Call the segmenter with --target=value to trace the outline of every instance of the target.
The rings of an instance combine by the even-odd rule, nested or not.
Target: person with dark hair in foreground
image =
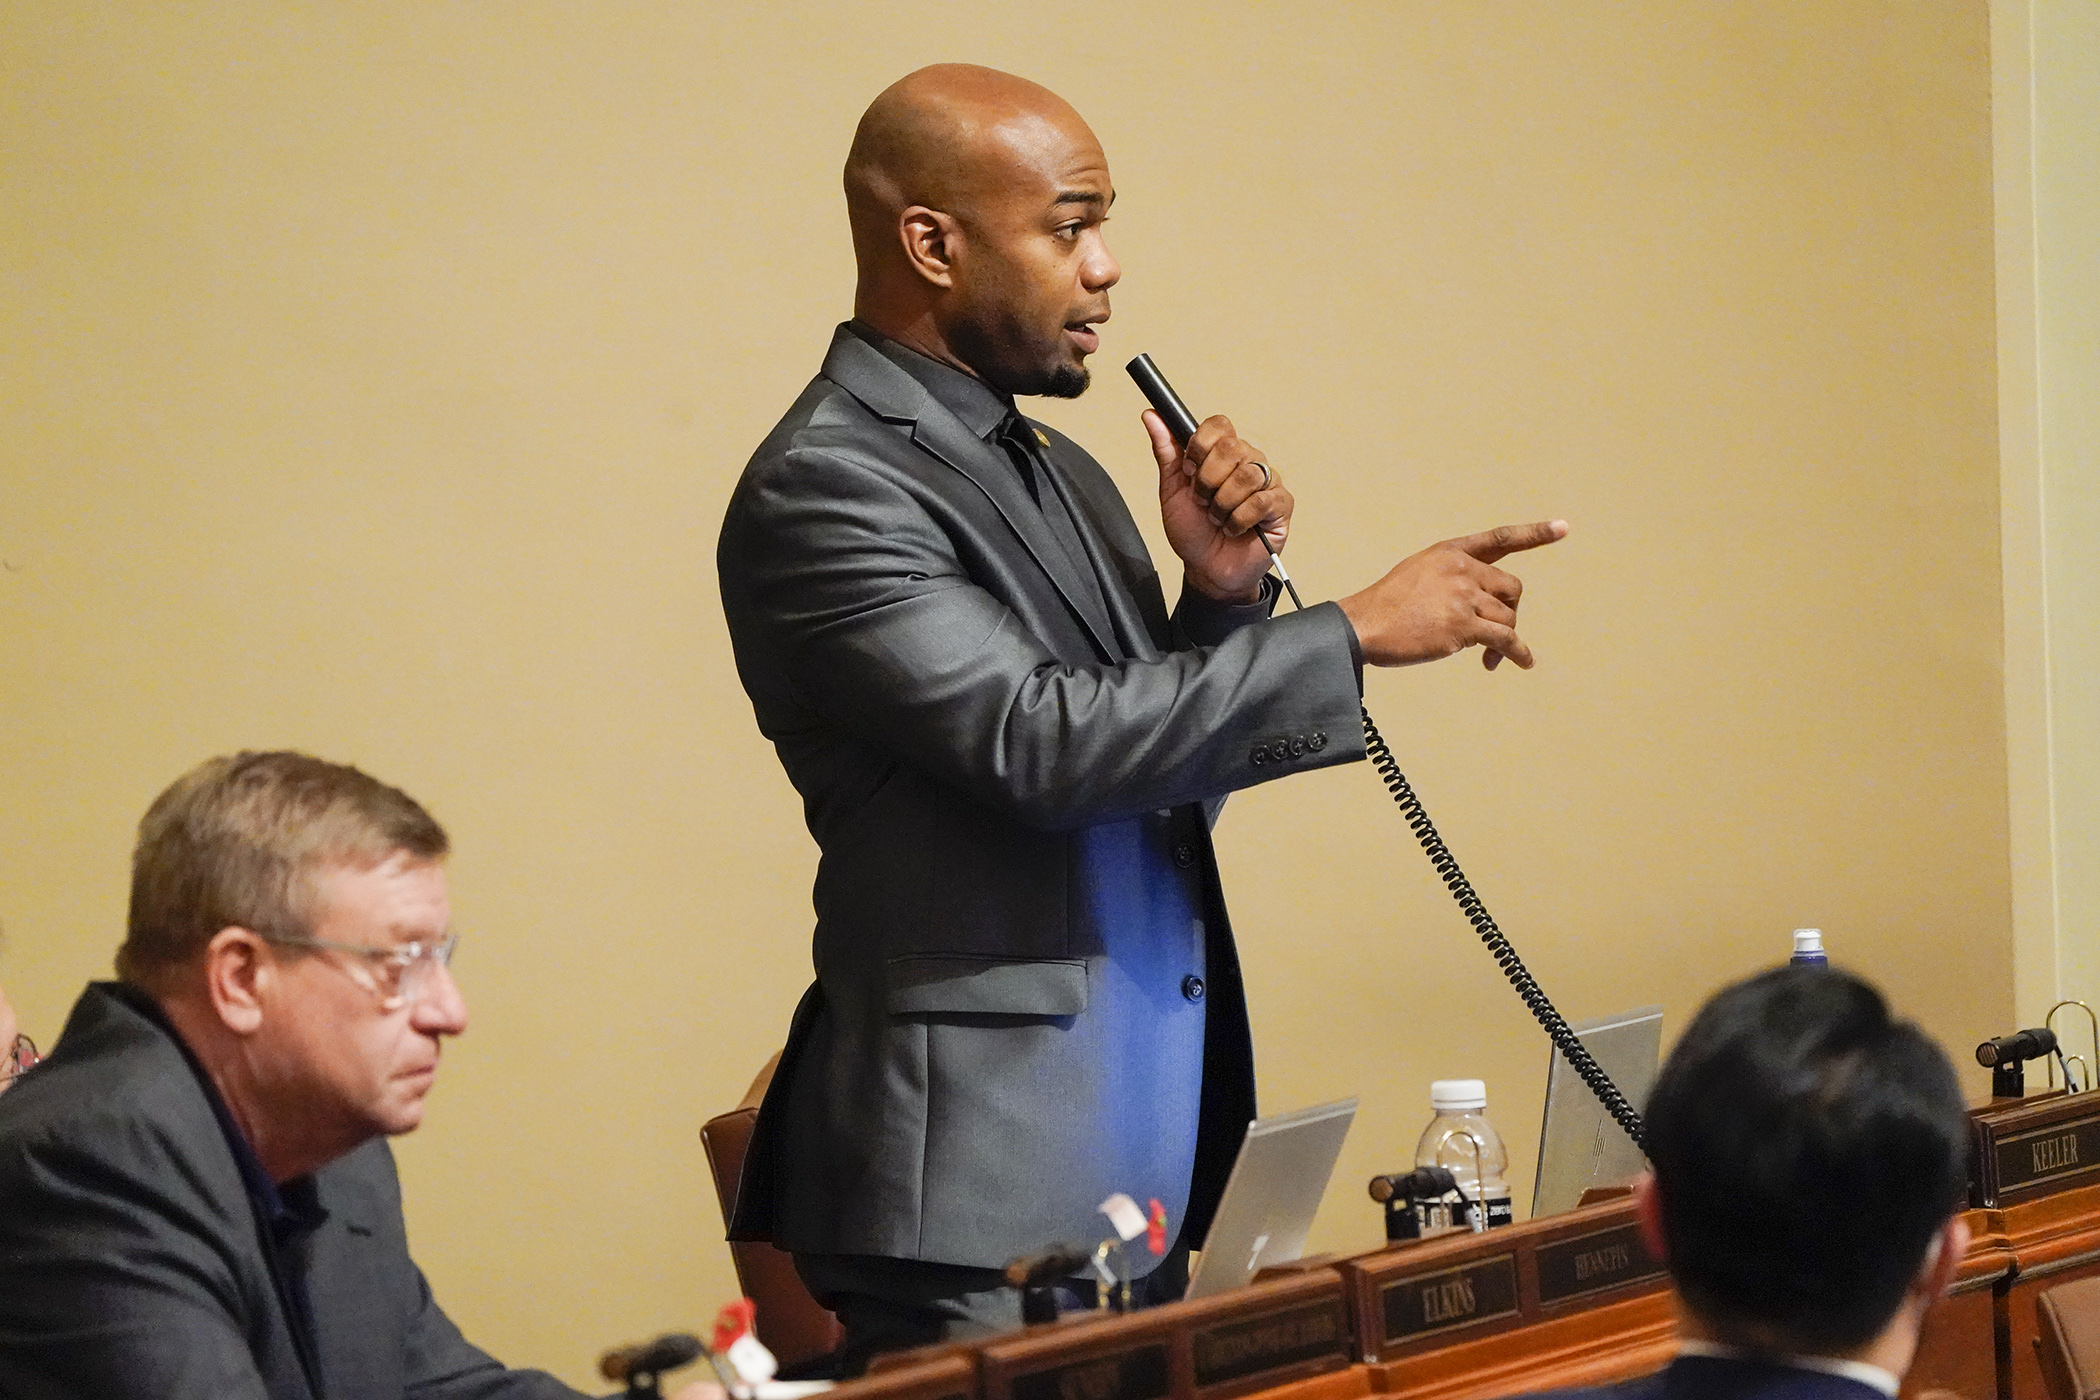
[[[1795,1400],[1871,1400],[1895,1396],[1915,1353],[1923,1315],[1944,1292],[1968,1246],[1969,1228],[1959,1214],[1967,1182],[1969,1124],[1953,1068],[1941,1050],[1912,1023],[1892,1019],[1880,995],[1862,980],[1837,970],[1788,967],[1731,986],[1708,1002],[1667,1059],[1649,1101],[1646,1124],[1651,1171],[1636,1184],[1636,1201],[1646,1242],[1669,1266],[1679,1296],[1680,1355],[1663,1373],[1616,1386],[1559,1394],[1629,1400],[1729,1397]]]
[[[135,850],[128,934],[116,957],[120,982],[92,984],[79,999],[53,1052],[0,1100],[0,1396],[140,1400],[571,1400],[579,1394],[542,1372],[509,1370],[467,1342],[440,1309],[407,1250],[398,1181],[386,1137],[418,1126],[445,1039],[466,1029],[466,1008],[448,967],[455,944],[443,867],[447,835],[414,799],[351,768],[281,751],[213,759],[177,781],[147,811]],[[720,1387],[694,1382],[680,1400],[721,1395]]]

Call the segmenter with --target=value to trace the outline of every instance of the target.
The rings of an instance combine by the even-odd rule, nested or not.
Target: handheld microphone
[[[1198,426],[1197,420],[1158,370],[1147,353],[1141,353],[1126,365],[1127,371],[1163,421],[1170,434],[1178,444],[1185,445]],[[1290,596],[1295,607],[1302,611],[1304,606],[1280,557],[1258,525],[1254,532],[1270,556],[1274,570]]]
[[[624,1381],[637,1376],[652,1376],[686,1365],[699,1357],[704,1349],[698,1338],[689,1334],[674,1333],[662,1335],[652,1341],[606,1351],[599,1360],[599,1373],[609,1381]]]
[[[1982,1042],[1976,1049],[1977,1062],[1984,1067],[1995,1069],[2042,1057],[2056,1051],[2059,1043],[2053,1031],[2045,1028],[2032,1028]]]
[[[1177,443],[1185,444],[1198,427],[1197,421],[1157,368],[1147,353],[1141,353],[1126,366],[1127,371],[1156,411]]]

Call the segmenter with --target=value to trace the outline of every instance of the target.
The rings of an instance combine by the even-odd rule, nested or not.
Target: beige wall
[[[0,975],[45,1038],[117,937],[130,823],[174,773],[233,746],[294,745],[357,762],[421,795],[450,825],[473,1030],[450,1055],[428,1127],[401,1144],[418,1256],[470,1336],[578,1381],[599,1344],[705,1318],[733,1289],[694,1131],[772,1051],[808,971],[810,842],[731,673],[711,572],[712,538],[737,467],[810,372],[851,291],[836,171],[859,108],[918,63],[966,57],[1038,76],[1094,119],[1122,192],[1110,233],[1127,271],[1093,395],[1041,410],[1095,449],[1143,510],[1149,470],[1121,360],[1149,349],[1201,411],[1226,410],[1286,468],[1301,504],[1292,568],[1313,597],[1352,589],[1422,542],[1508,519],[1566,515],[1574,537],[1523,565],[1534,674],[1452,664],[1371,678],[1368,699],[1475,882],[1571,1016],[1661,1001],[1674,1028],[1713,986],[1782,957],[1790,927],[1809,922],[1957,1051],[2012,1016],[1998,538],[1987,14],[1977,3],[1211,6],[603,5],[124,7],[28,2],[0,14],[0,923]],[[1361,767],[1251,792],[1227,809],[1219,839],[1249,972],[1268,1108],[1355,1092],[1365,1104],[1314,1244],[1335,1249],[1377,1237],[1360,1178],[1408,1159],[1433,1076],[1483,1074],[1528,1183],[1546,1051]]]
[[[2017,1007],[2022,1024],[2038,1024],[2060,997],[2100,1001],[2100,628],[2100,395],[2100,90],[2100,4],[2092,0],[1992,0],[1992,28],[2002,557]],[[2096,1058],[2085,1019],[2069,1009],[2056,1023],[2086,1060]]]

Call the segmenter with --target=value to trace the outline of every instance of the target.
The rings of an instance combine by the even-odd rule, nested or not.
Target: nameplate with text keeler
[[[2032,1103],[1994,1104],[1971,1114],[1976,1138],[1970,1204],[1980,1207],[2000,1207],[2092,1181],[2100,1168],[2100,1094],[2085,1093],[2073,1095],[2055,1094]]]

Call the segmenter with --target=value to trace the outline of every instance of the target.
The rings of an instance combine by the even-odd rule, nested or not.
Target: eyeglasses
[[[436,980],[437,968],[448,967],[460,940],[455,932],[434,943],[415,941],[393,946],[362,945],[308,937],[263,933],[265,940],[282,946],[345,953],[364,959],[366,970],[355,977],[381,998],[381,1010],[389,1012],[414,1005],[426,995]]]
[[[40,1062],[41,1057],[33,1040],[27,1034],[17,1034],[9,1048],[4,1067],[4,1073],[0,1073],[0,1083],[10,1082],[28,1071]]]

